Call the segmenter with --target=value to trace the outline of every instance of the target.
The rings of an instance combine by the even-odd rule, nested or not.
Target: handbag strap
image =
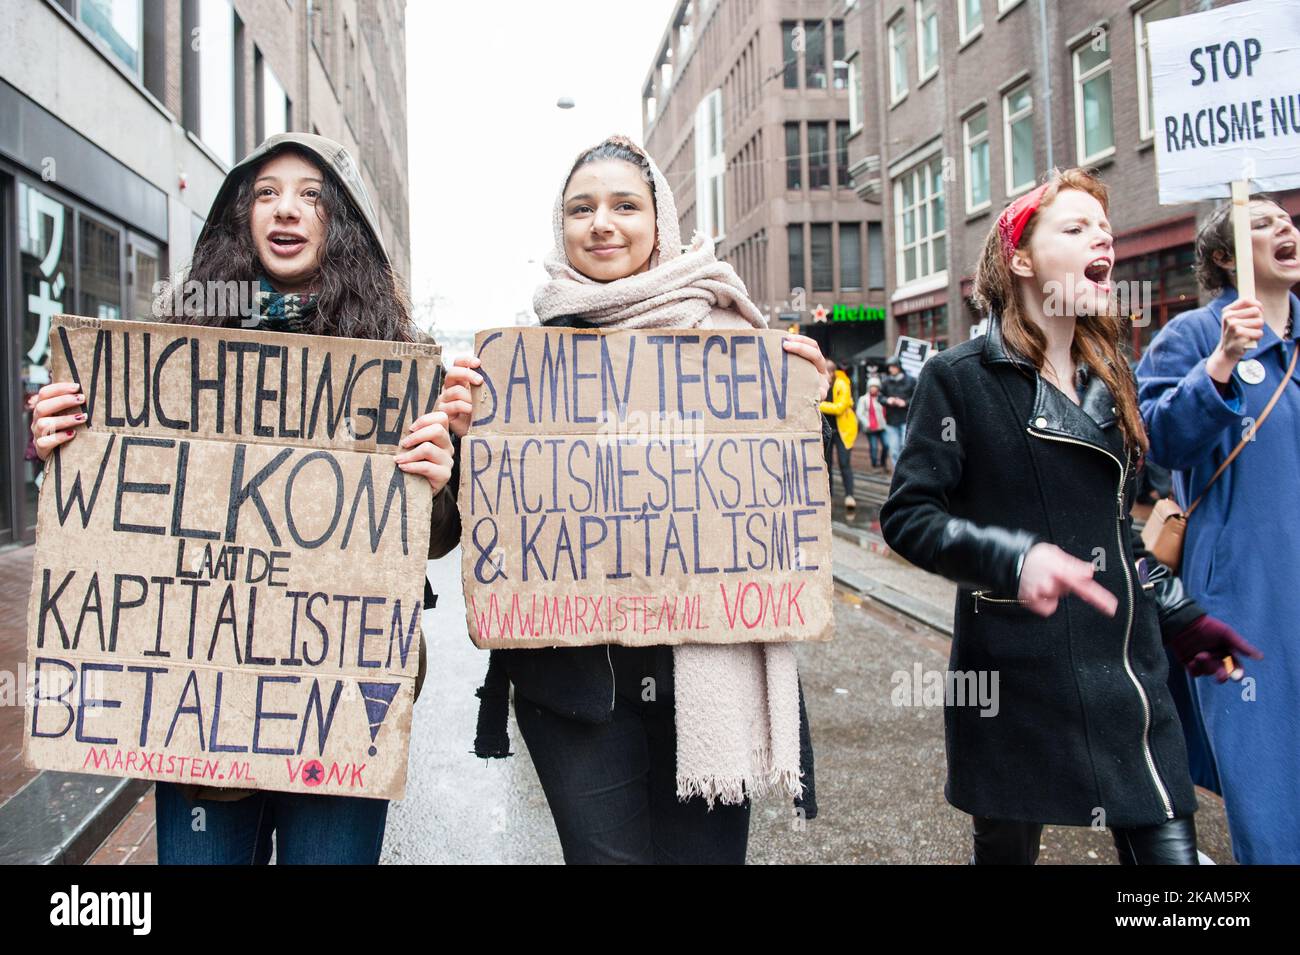
[[[1300,354],[1300,344],[1296,344],[1286,374],[1252,427],[1231,453],[1219,466],[1200,494],[1186,511],[1184,516],[1189,518],[1210,488],[1231,463],[1254,437],[1274,407],[1290,380]]]

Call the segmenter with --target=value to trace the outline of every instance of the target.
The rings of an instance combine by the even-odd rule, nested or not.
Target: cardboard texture
[[[229,787],[401,799],[404,789],[432,496],[426,481],[403,473],[390,462],[407,422],[432,409],[442,379],[438,347],[59,316],[52,331],[53,379],[82,382],[89,422],[49,462],[40,498],[28,634],[28,667],[36,682],[25,724],[24,759],[31,767]]]
[[[459,496],[466,609],[471,639],[482,648],[829,640],[832,624],[830,503],[814,366],[782,349],[783,333],[698,330],[591,331],[570,329],[510,328],[485,331],[475,336],[484,384],[473,389],[474,415],[470,433],[461,443]]]

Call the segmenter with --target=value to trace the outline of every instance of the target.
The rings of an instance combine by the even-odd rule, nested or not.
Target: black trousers
[[[750,814],[749,801],[737,806],[715,803],[711,811],[703,797],[677,800],[675,709],[671,687],[657,686],[652,693],[647,678],[656,676],[655,654],[672,652],[670,647],[610,648],[611,660],[618,678],[612,721],[597,725],[559,715],[515,693],[515,711],[518,725],[544,790],[567,864],[627,863],[632,864],[743,864],[746,856]]]
[[[1130,828],[1110,828],[1121,865],[1198,865],[1194,820],[1189,817],[1172,819],[1153,826]],[[973,817],[974,852],[970,863],[980,865],[1033,865],[1037,859],[1043,824]]]
[[[850,450],[845,444],[836,427],[832,434],[824,438],[824,453],[827,467],[828,479],[833,486],[833,480],[831,476],[834,465],[834,457],[838,457],[844,491],[845,495],[852,497],[854,493],[854,477],[850,457]]]

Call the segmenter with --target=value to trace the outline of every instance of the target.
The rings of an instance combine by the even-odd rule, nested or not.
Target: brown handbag
[[[1155,558],[1176,573],[1180,570],[1187,521],[1213,484],[1253,438],[1270,413],[1290,380],[1300,354],[1300,345],[1294,351],[1286,374],[1256,421],[1232,452],[1218,467],[1202,491],[1184,513],[1172,496],[1157,502],[1144,526],[1141,537],[1144,545]]]

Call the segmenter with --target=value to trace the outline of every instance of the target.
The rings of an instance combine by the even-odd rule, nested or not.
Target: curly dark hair
[[[392,341],[413,341],[411,314],[406,293],[362,216],[331,169],[323,169],[321,195],[317,206],[325,223],[325,240],[320,259],[318,303],[305,328],[306,333],[353,338]],[[269,153],[262,164],[246,172],[232,199],[218,210],[201,242],[196,246],[186,280],[206,283],[258,280],[266,273],[255,251],[250,226],[254,196],[253,185],[260,167],[286,150],[296,152],[318,169],[323,168],[317,157],[307,151],[289,145]],[[204,325],[226,325],[231,319],[218,315],[178,316],[172,321]]]
[[[1232,220],[1232,203],[1229,199],[1215,207],[1199,229],[1195,241],[1195,273],[1198,283],[1208,294],[1217,295],[1225,289],[1236,287],[1234,272],[1216,262],[1216,253],[1221,253],[1228,259],[1235,259],[1234,234]],[[1250,195],[1250,201],[1266,201],[1282,207],[1277,198],[1270,194],[1257,193]]]

